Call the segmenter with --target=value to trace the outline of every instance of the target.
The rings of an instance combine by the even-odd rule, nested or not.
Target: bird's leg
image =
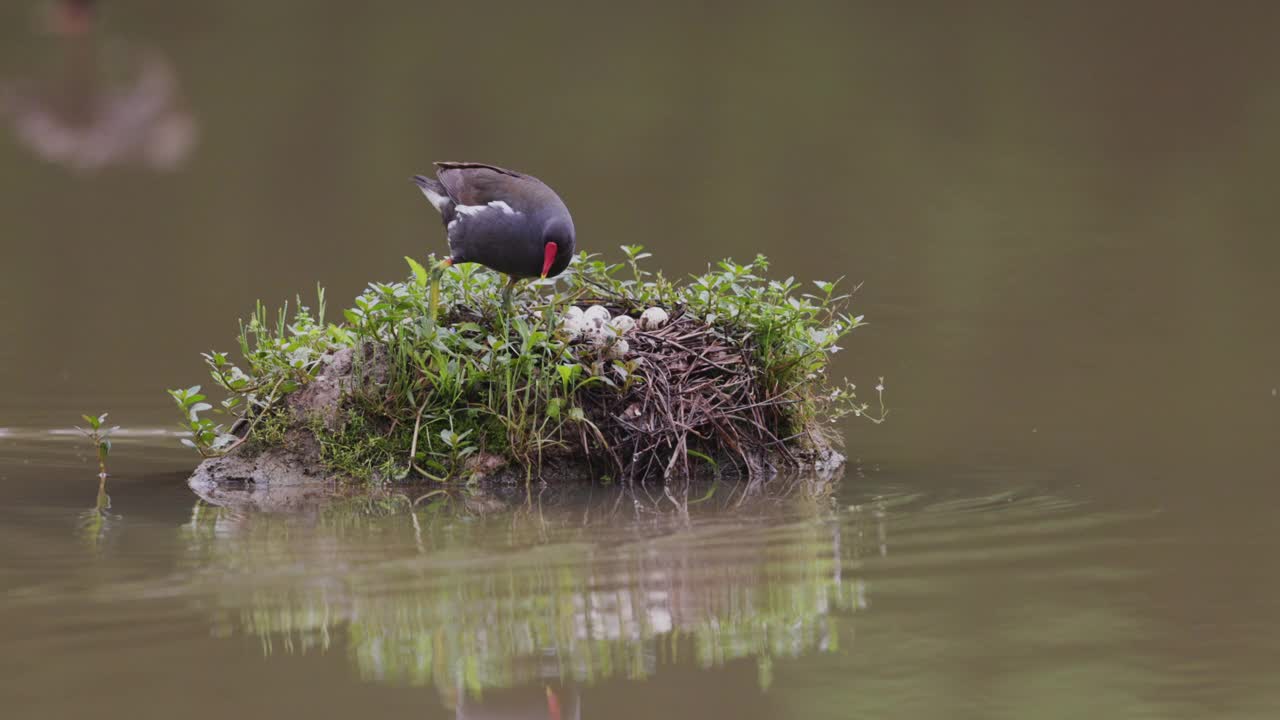
[[[503,291],[503,310],[509,317],[512,313],[512,297],[515,287],[519,279],[513,276],[508,276],[508,282]]]
[[[452,265],[452,258],[446,258],[434,266],[430,272],[430,289],[427,328],[434,327],[436,318],[439,301],[439,289],[440,279],[444,271]]]

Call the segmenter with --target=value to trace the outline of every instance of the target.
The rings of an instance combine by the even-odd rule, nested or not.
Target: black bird
[[[504,293],[504,306],[509,312],[512,291],[516,282],[523,278],[556,276],[568,266],[575,248],[575,230],[569,211],[558,195],[547,185],[532,176],[486,164],[463,162],[436,162],[436,180],[417,175],[412,179],[442,216],[451,253],[436,269],[436,273],[454,264],[474,262],[508,275],[509,281]],[[435,293],[433,284],[432,311],[434,316]]]

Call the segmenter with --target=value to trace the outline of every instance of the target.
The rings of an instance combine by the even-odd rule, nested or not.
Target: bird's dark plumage
[[[436,179],[416,175],[413,180],[440,214],[445,225],[453,263],[475,262],[517,278],[558,275],[567,267],[576,246],[573,222],[566,205],[551,188],[532,176],[494,166],[476,163],[436,162]]]

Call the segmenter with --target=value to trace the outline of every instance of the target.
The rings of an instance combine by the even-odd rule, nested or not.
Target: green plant
[[[719,325],[750,337],[750,345],[763,372],[762,380],[771,396],[795,399],[787,419],[793,430],[801,429],[823,413],[833,421],[850,414],[879,423],[887,413],[883,404],[883,378],[880,378],[881,402],[878,412],[873,413],[869,404],[858,402],[854,385],[846,381],[829,388],[824,394],[815,390],[823,384],[831,357],[843,349],[838,343],[865,322],[862,315],[853,316],[845,310],[852,295],[837,292],[840,281],[813,281],[819,292],[800,292],[801,284],[792,277],[775,281],[763,277],[769,266],[766,258],[760,254],[749,264],[738,264],[726,259],[706,273],[693,279],[681,298],[708,324]]]
[[[82,418],[87,422],[88,428],[76,426],[76,429],[91,441],[94,446],[99,469],[99,477],[104,479],[108,476],[107,467],[107,461],[111,448],[110,436],[119,429],[119,425],[109,427],[105,425],[108,414],[104,413],[97,416],[82,414]]]
[[[269,416],[282,398],[313,379],[325,354],[353,343],[359,333],[337,325],[326,325],[323,320],[326,302],[323,288],[316,287],[318,312],[314,315],[298,298],[292,318],[287,303],[272,317],[260,301],[249,321],[240,321],[240,332],[237,339],[244,367],[232,362],[226,352],[212,351],[201,354],[213,381],[226,395],[216,407],[209,402],[200,385],[168,391],[184,416],[183,425],[191,436],[182,440],[183,444],[195,449],[206,458],[228,452],[247,440],[260,420]],[[202,413],[209,413],[230,419],[231,423],[219,423]]]

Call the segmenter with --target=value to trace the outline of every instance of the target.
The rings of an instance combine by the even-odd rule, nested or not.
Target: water
[[[1196,3],[922,5],[909,9],[751,4],[616,11],[554,5],[492,10],[304,3],[216,7],[110,2],[90,45],[40,34],[43,4],[11,1],[0,8],[0,84],[84,132],[73,146],[6,110],[0,156],[5,257],[0,273],[0,695],[7,717],[224,717],[229,712],[327,717],[405,711],[436,717],[1079,717],[1268,717],[1279,711],[1280,582],[1274,568],[1280,399],[1277,167],[1276,9],[1264,3],[1210,9]],[[645,243],[669,275],[695,270],[723,255],[769,254],[776,275],[863,282],[854,306],[873,323],[853,336],[836,369],[868,389],[885,375],[890,422],[843,426],[853,463],[842,483],[742,499],[724,487],[683,515],[667,500],[602,488],[417,506],[389,497],[272,514],[203,503],[182,482],[194,461],[166,434],[174,415],[163,389],[201,381],[198,351],[230,348],[236,317],[322,283],[339,305],[370,280],[403,276],[402,255],[442,248],[437,221],[406,179],[435,159],[483,159],[538,173],[570,202],[584,247],[613,255],[620,243]],[[128,430],[114,449],[104,517],[90,448],[67,430],[83,412],[107,412]]]

